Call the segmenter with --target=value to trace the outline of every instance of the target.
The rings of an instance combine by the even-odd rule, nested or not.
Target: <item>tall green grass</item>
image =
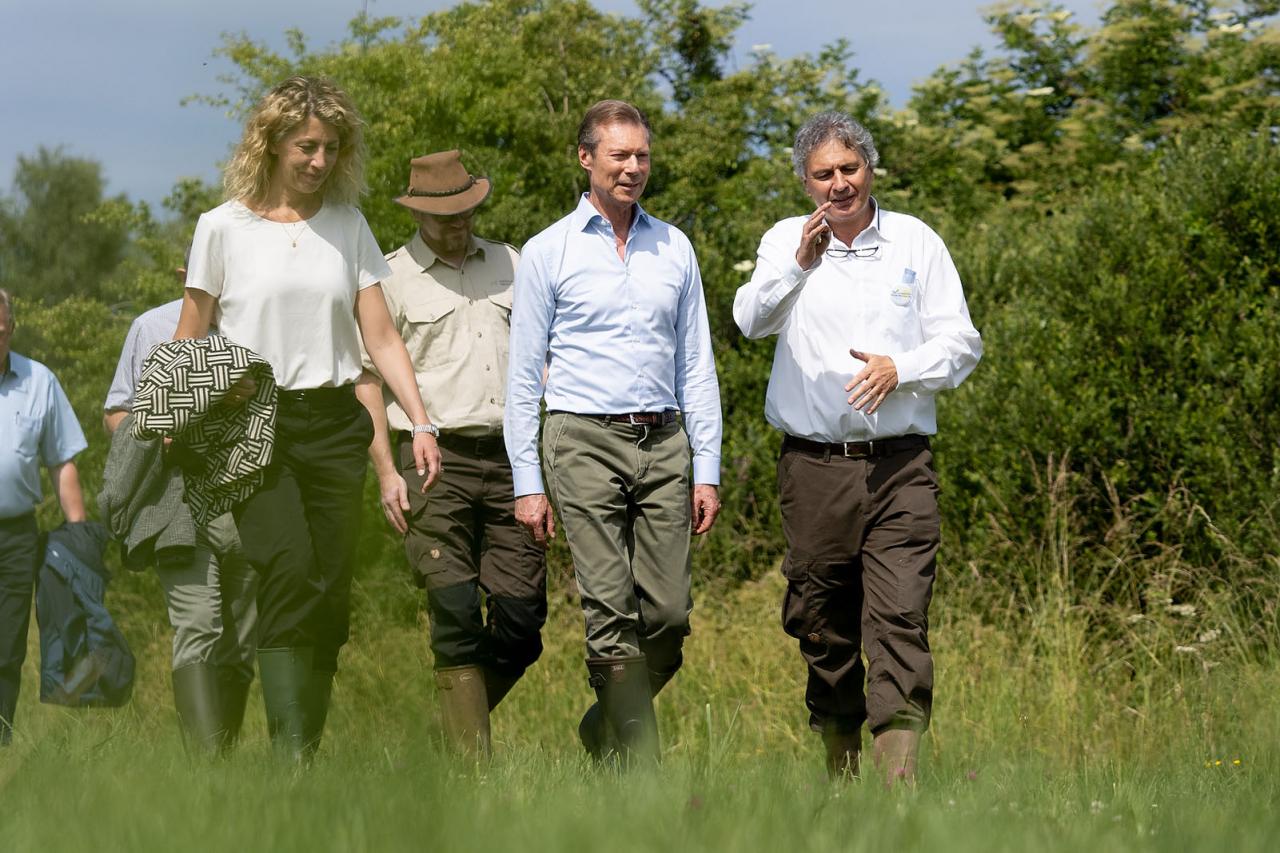
[[[582,662],[581,617],[561,561],[553,565],[546,653],[494,715],[495,758],[484,766],[458,761],[441,749],[422,612],[397,570],[369,571],[357,586],[355,636],[344,653],[326,739],[316,765],[305,771],[279,764],[270,756],[255,690],[243,743],[226,761],[191,761],[181,752],[168,685],[168,635],[157,586],[147,574],[120,579],[114,599],[140,662],[134,702],[120,710],[77,712],[37,705],[31,664],[14,746],[0,753],[0,850],[635,850],[910,849],[1271,850],[1280,842],[1279,670],[1274,606],[1280,581],[1271,563],[1233,567],[1240,592],[1151,543],[1119,506],[1114,530],[1101,542],[1080,537],[1073,508],[1087,487],[1060,462],[1044,465],[1036,492],[1017,508],[1023,531],[985,554],[967,553],[962,531],[948,531],[933,613],[937,687],[933,727],[925,739],[917,791],[887,793],[871,781],[831,786],[823,775],[820,743],[806,728],[802,661],[777,624],[784,580],[775,572],[739,586],[715,580],[700,585],[684,671],[658,700],[665,759],[659,771],[621,776],[589,767],[575,741],[575,724],[590,698]],[[1175,489],[1164,507],[1170,517],[1197,517]],[[1104,580],[1119,561],[1115,575],[1148,581],[1118,589]]]

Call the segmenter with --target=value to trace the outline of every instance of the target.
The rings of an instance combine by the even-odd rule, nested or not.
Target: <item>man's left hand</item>
[[[425,478],[420,492],[425,494],[436,481],[443,469],[441,455],[435,437],[428,433],[419,433],[413,436],[413,452],[417,473]]]
[[[845,387],[846,392],[853,392],[847,402],[858,410],[866,409],[866,414],[874,414],[890,393],[894,391],[898,385],[897,367],[889,356],[867,353],[851,348],[849,352],[855,358],[865,362],[865,366]]]
[[[718,515],[721,506],[718,494],[718,487],[710,484],[695,484],[693,490],[691,511],[693,526],[692,531],[693,535],[702,535],[711,529]]]

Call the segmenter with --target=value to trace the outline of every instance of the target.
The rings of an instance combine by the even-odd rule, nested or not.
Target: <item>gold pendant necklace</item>
[[[297,223],[298,227],[297,231],[291,231],[286,223],[280,222],[281,227],[285,230],[286,234],[290,239],[292,248],[296,248],[298,239],[306,228],[306,221],[304,220]]]

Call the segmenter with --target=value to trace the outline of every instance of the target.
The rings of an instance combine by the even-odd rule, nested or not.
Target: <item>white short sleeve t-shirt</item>
[[[390,270],[361,212],[350,205],[326,204],[310,219],[297,223],[281,223],[262,218],[238,201],[229,201],[201,216],[194,234],[185,287],[205,291],[219,300],[215,322],[227,339],[255,351],[271,364],[279,387],[292,390],[352,384],[361,374],[360,338],[354,314],[356,292],[389,277]]]

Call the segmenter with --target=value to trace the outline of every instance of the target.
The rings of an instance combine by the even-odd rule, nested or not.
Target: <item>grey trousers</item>
[[[543,435],[543,455],[551,500],[558,510],[571,552],[585,620],[587,656],[595,658],[647,655],[650,670],[672,674],[679,666],[683,639],[689,632],[689,615],[692,609],[690,562],[690,450],[686,433],[680,424],[650,427],[603,421],[575,414],[553,413],[546,420]]]
[[[245,680],[251,680],[256,649],[256,608],[257,574],[243,557],[234,521],[229,513],[220,516],[199,532],[196,548],[192,551],[169,549],[158,554],[157,573],[165,594],[170,623],[174,630],[172,660],[173,670],[195,663],[208,663],[240,670]]]

